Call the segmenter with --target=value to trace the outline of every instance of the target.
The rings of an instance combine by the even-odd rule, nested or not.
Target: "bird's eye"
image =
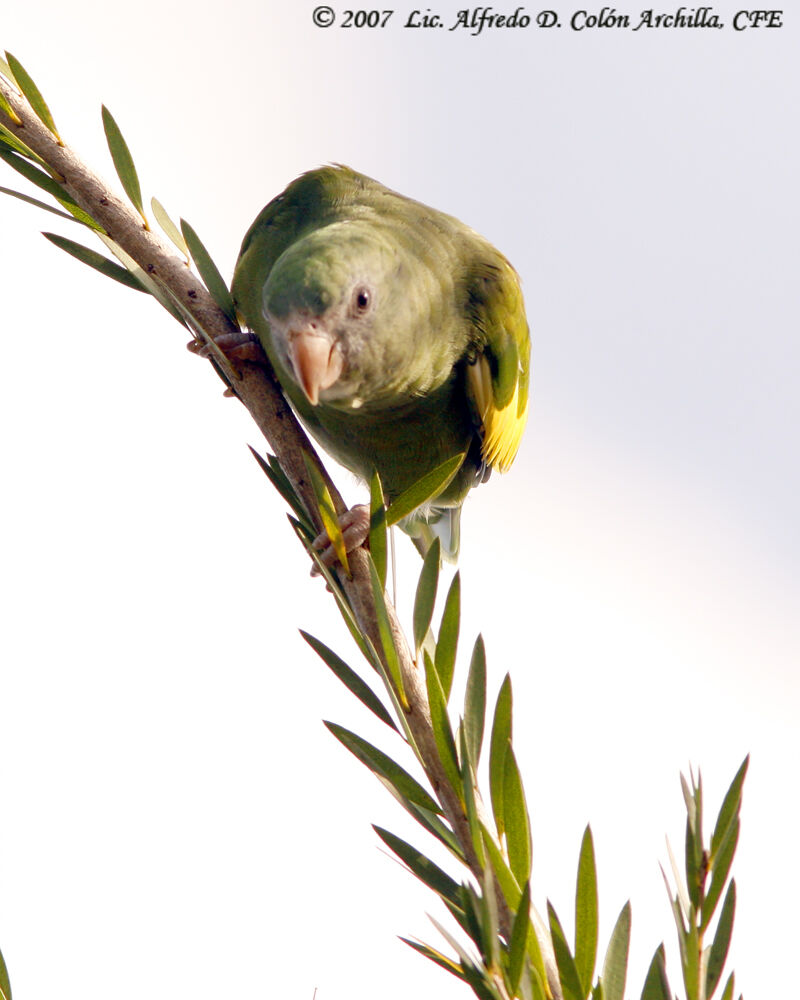
[[[353,303],[355,310],[359,313],[365,313],[370,306],[371,302],[371,296],[368,288],[360,287],[355,290],[353,298]]]

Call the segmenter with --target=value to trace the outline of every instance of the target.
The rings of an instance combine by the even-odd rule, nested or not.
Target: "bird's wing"
[[[522,294],[516,272],[506,260],[498,255],[497,260],[474,267],[468,283],[468,308],[475,333],[475,355],[467,366],[467,392],[481,431],[481,458],[486,465],[504,472],[509,469],[516,455],[527,418],[530,371],[530,338]]]

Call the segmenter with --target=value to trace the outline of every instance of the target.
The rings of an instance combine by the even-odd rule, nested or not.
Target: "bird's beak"
[[[321,332],[309,324],[290,328],[288,332],[288,346],[289,356],[298,382],[310,403],[314,406],[318,405],[320,392],[332,386],[340,377],[343,367],[343,355],[337,342],[325,331]]]

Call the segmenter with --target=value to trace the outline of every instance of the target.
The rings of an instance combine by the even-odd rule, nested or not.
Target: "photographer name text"
[[[380,29],[397,26],[411,30],[444,29],[450,32],[459,31],[477,35],[503,29],[557,29],[566,27],[574,32],[602,29],[634,31],[668,29],[724,29],[729,27],[738,32],[759,29],[775,29],[784,27],[784,11],[780,9],[765,10],[743,9],[736,11],[731,18],[725,18],[711,6],[691,7],[681,6],[664,12],[650,7],[635,14],[620,12],[614,7],[603,7],[595,10],[579,9],[567,15],[548,9],[529,12],[523,5],[507,11],[481,6],[463,9],[446,16],[430,8],[420,8],[399,12],[393,9],[335,9],[327,4],[313,8],[312,19],[316,26],[326,28],[336,26],[347,29]]]

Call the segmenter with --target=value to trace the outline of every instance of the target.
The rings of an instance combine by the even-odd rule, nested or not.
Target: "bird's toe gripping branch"
[[[258,364],[266,365],[266,356],[257,337],[252,332],[240,330],[218,335],[214,339],[214,344],[232,361],[248,361]],[[195,340],[186,345],[188,349],[199,356],[205,358],[209,358],[212,352],[212,347],[208,344],[199,340]]]
[[[339,522],[346,550],[349,554],[363,544],[369,535],[370,525],[370,510],[368,505],[359,504],[351,508],[339,517]],[[314,549],[320,553],[320,559],[325,566],[333,567],[338,561],[335,549],[326,531],[322,531],[314,540],[312,544]],[[320,569],[315,565],[312,569],[312,577],[320,574]]]

